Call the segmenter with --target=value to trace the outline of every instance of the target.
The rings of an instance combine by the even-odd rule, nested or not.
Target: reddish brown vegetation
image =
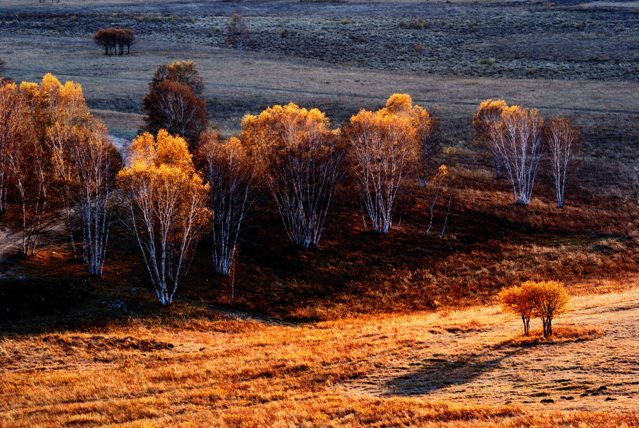
[[[105,55],[115,55],[117,54],[122,55],[125,53],[124,49],[126,48],[126,53],[130,55],[130,48],[135,42],[135,32],[129,28],[104,28],[99,30],[93,35],[93,39],[96,44],[104,48]]]

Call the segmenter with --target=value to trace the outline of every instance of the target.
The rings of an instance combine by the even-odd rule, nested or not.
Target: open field
[[[0,340],[0,425],[5,426],[167,426],[238,425],[249,426],[324,426],[345,425],[404,426],[410,423],[425,426],[579,426],[636,426],[639,422],[639,362],[634,341],[639,323],[639,293],[635,282],[633,292],[576,298],[569,314],[558,319],[555,342],[521,342],[519,320],[502,315],[492,306],[467,310],[394,316],[349,318],[326,323],[289,325],[244,318],[240,314],[216,315],[193,306],[182,306],[182,313],[172,317],[132,319],[121,325],[79,330],[49,331],[31,335],[9,335]]]

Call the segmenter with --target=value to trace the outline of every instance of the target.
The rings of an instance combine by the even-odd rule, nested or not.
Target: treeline
[[[298,247],[314,247],[320,244],[337,185],[343,182],[345,190],[360,201],[362,218],[369,229],[384,235],[392,229],[399,195],[408,180],[420,177],[431,191],[426,234],[433,228],[434,206],[443,197],[447,208],[441,223],[440,237],[444,234],[455,193],[448,167],[442,164],[430,174],[425,173],[429,162],[439,149],[436,118],[426,109],[414,103],[408,94],[393,94],[379,110],[362,109],[340,128],[334,127],[325,113],[293,104],[271,106],[257,115],[245,115],[238,135],[225,139],[207,126],[202,80],[193,62],[179,62],[160,67],[152,79],[144,105],[147,115],[145,130],[132,142],[126,154],[126,164],[109,141],[105,126],[89,114],[80,86],[70,81],[63,85],[50,74],[39,83],[5,84],[0,93],[0,211],[11,201],[21,207],[22,253],[28,256],[36,251],[39,236],[46,224],[62,213],[74,248],[87,264],[90,275],[101,275],[115,206],[137,243],[160,304],[170,305],[201,236],[209,235],[212,245],[212,269],[223,276],[232,272],[245,218],[265,200],[258,195],[269,195],[279,214],[287,237]],[[476,140],[490,149],[511,180],[516,203],[528,204],[543,152],[549,152],[559,201],[563,199],[566,171],[578,137],[567,120],[552,118],[545,125],[537,112],[491,100],[481,104],[475,117]]]
[[[93,39],[96,44],[104,49],[105,55],[124,55],[126,47],[126,53],[130,55],[130,48],[135,42],[135,31],[129,28],[104,28],[99,30],[94,34]]]

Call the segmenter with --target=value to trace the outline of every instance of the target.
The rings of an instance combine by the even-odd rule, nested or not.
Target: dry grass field
[[[293,325],[243,317],[239,314],[213,315],[195,307],[182,306],[183,313],[157,319],[133,320],[117,326],[5,336],[0,342],[0,426],[9,426],[345,426],[461,426],[636,426],[639,422],[639,365],[635,340],[639,323],[639,293],[635,284],[632,292],[574,298],[570,313],[557,320],[557,336],[550,343],[540,339],[521,341],[519,320],[502,315],[494,305],[459,311],[349,318],[329,322]]]
[[[455,196],[444,236],[438,237],[446,208],[444,199],[435,205],[434,233],[425,235],[432,192],[411,178],[399,198],[395,226],[387,236],[372,235],[365,227],[348,179],[337,188],[320,248],[301,250],[289,244],[272,200],[265,193],[249,217],[232,279],[212,275],[209,239],[204,238],[171,307],[158,306],[130,231],[114,222],[105,272],[101,279],[87,279],[86,267],[72,256],[61,221],[49,225],[37,256],[26,260],[15,256],[19,240],[17,206],[0,216],[0,427],[117,426],[230,426],[639,427],[639,5],[627,1],[377,0],[275,0],[271,1],[79,0],[6,0],[0,2],[0,57],[6,64],[5,74],[16,80],[39,80],[46,71],[81,84],[91,110],[125,146],[143,124],[142,101],[156,67],[174,60],[193,59],[204,81],[209,120],[227,137],[238,132],[242,116],[288,101],[324,110],[337,128],[361,108],[377,109],[394,92],[405,92],[440,119],[442,150],[419,176],[431,175],[442,162],[449,167]],[[567,186],[566,208],[556,209],[550,176],[543,166],[529,207],[514,207],[510,183],[494,179],[490,154],[473,142],[472,114],[481,100],[492,97],[539,109],[544,116],[564,115],[580,127],[583,142]],[[519,318],[501,313],[495,297],[501,288],[527,280],[562,280],[573,297],[568,313],[557,318],[554,339],[540,338],[541,321],[533,320],[533,338],[522,337]],[[134,27],[138,40],[129,56],[104,56],[90,38],[95,30],[108,25]],[[244,15],[252,35],[244,56],[224,43],[227,17],[237,10]]]

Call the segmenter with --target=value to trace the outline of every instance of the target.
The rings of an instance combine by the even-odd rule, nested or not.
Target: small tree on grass
[[[231,138],[223,144],[218,133],[208,131],[202,134],[200,141],[199,155],[205,161],[205,175],[210,187],[210,205],[214,213],[211,230],[212,250],[212,259],[214,268],[217,273],[226,276],[231,272],[243,221],[254,200],[254,192],[256,184],[256,171],[254,162],[238,138]]]
[[[546,281],[532,284],[530,293],[536,315],[542,319],[543,327],[543,333],[544,337],[552,336],[552,322],[554,317],[562,313],[566,312],[570,297],[562,283],[555,281]]]
[[[566,118],[551,117],[545,128],[545,137],[547,146],[551,156],[551,171],[555,188],[557,207],[562,209],[564,205],[564,193],[568,169],[570,162],[574,155],[579,143],[579,132],[578,128],[570,123]]]
[[[130,52],[130,48],[135,42],[135,32],[129,28],[103,28],[94,33],[93,39],[96,44],[104,49],[105,55],[117,55],[115,54],[124,55],[124,48],[126,47],[128,55]]]
[[[529,295],[530,287],[523,285],[521,286],[513,286],[502,290],[499,294],[499,301],[503,311],[515,314],[521,317],[523,324],[524,334],[528,336],[530,328],[530,320],[533,316],[534,312],[534,305],[532,300]]]
[[[475,140],[478,144],[486,146],[490,151],[493,158],[496,178],[500,179],[504,177],[502,169],[503,160],[496,145],[492,143],[489,132],[491,127],[495,126],[501,118],[501,113],[508,106],[504,100],[499,100],[487,99],[480,104],[473,117],[473,126],[475,130]]]
[[[538,317],[542,319],[543,329],[543,336],[548,337],[552,335],[552,321],[558,315],[565,312],[570,298],[563,284],[556,281],[548,281],[538,282],[528,281],[518,286],[512,286],[501,291],[499,295],[499,300],[503,311],[520,315],[524,326],[524,334],[529,335],[529,325],[531,317]]]
[[[206,230],[211,214],[210,210],[206,207],[209,189],[195,169],[186,141],[182,138],[169,135],[165,130],[160,130],[156,139],[149,133],[142,134],[131,143],[129,154],[129,165],[120,171],[118,177],[118,184],[124,192],[130,209],[132,226],[158,299],[162,305],[170,305],[178,286],[179,280],[185,269],[198,237]]]

